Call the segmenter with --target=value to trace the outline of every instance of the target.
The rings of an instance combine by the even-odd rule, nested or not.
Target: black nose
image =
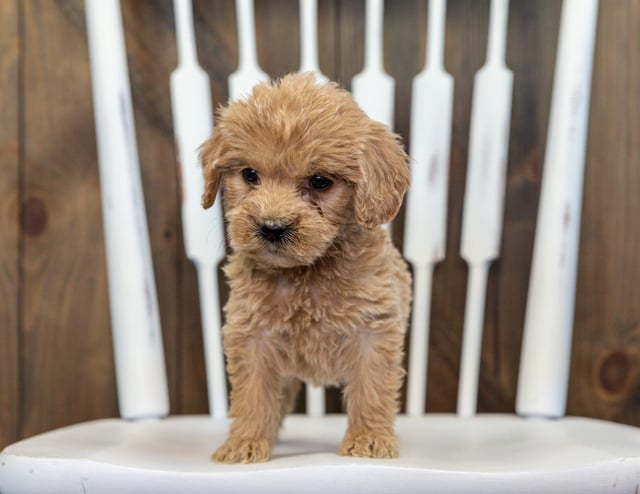
[[[267,241],[272,242],[279,242],[283,240],[287,235],[289,231],[289,227],[285,225],[270,225],[264,224],[259,227],[258,232],[261,238]]]

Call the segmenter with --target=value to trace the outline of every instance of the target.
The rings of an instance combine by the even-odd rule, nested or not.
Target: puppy
[[[220,111],[213,135],[200,149],[206,185],[202,205],[209,208],[221,186],[231,252],[225,270],[231,290],[223,333],[231,391],[230,416],[234,418],[227,441],[212,455],[215,461],[229,464],[268,461],[283,417],[291,410],[301,380],[320,385],[343,385],[349,427],[338,451],[341,455],[392,458],[398,455],[393,423],[404,373],[402,365],[404,335],[408,318],[410,298],[410,276],[402,258],[381,226],[397,214],[409,182],[408,159],[397,137],[384,126],[369,119],[346,91],[333,84],[318,85],[311,74],[287,76],[275,83],[258,85],[247,100],[234,101]]]

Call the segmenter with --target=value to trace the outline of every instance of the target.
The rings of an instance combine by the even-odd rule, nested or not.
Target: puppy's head
[[[242,252],[274,267],[291,267],[311,264],[321,256],[347,226],[357,224],[370,229],[389,221],[396,215],[409,182],[408,159],[397,137],[383,125],[369,119],[359,108],[349,94],[332,83],[319,86],[311,74],[287,76],[275,83],[258,85],[247,100],[234,101],[220,111],[213,135],[201,148],[201,158],[205,176],[204,208],[213,204],[219,185],[222,185],[230,244],[236,252]]]

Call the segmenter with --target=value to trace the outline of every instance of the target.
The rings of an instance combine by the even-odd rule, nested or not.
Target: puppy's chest
[[[348,301],[341,295],[340,283],[321,282],[310,283],[305,280],[295,280],[280,278],[275,281],[271,290],[267,295],[266,300],[269,314],[272,319],[273,327],[276,331],[290,333],[307,333],[320,323],[329,326],[340,321],[340,314],[344,311]]]
[[[349,297],[344,295],[339,283],[332,283],[322,286],[301,283],[279,282],[268,299],[269,315],[268,331],[272,340],[278,342],[278,346],[284,351],[286,366],[282,371],[312,382],[327,384],[337,384],[339,380],[340,368],[338,355],[342,354],[341,349],[350,342],[354,329],[353,316],[356,311]]]

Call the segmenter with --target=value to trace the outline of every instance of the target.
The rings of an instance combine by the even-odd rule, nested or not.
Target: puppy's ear
[[[220,131],[216,128],[213,133],[212,137],[207,140],[200,148],[199,156],[201,165],[203,169],[204,179],[205,185],[204,192],[202,196],[202,206],[206,209],[210,208],[214,203],[219,186],[220,180],[220,171],[217,166],[222,150],[223,140]]]
[[[369,122],[361,145],[360,178],[355,182],[354,193],[354,203],[357,222],[365,227],[370,228],[386,223],[392,220],[398,212],[408,187],[410,178],[408,165],[409,159],[403,148],[399,137],[388,130],[384,125],[377,122]]]

